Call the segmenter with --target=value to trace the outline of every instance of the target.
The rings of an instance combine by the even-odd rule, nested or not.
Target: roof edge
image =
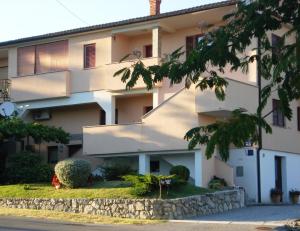
[[[51,33],[34,36],[17,39],[0,42],[0,48],[3,47],[23,43],[36,41],[46,39],[59,37],[88,32],[107,29],[122,26],[149,21],[165,18],[177,16],[196,12],[213,9],[217,8],[224,7],[236,4],[239,0],[226,0],[228,1],[223,1],[194,7],[180,10],[163,13],[158,15],[148,16],[141,17],[123,20],[109,23],[101,24],[85,27],[78,28]]]

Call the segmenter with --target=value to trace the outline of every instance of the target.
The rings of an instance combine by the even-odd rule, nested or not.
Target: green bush
[[[91,173],[91,167],[89,162],[85,160],[77,159],[67,159],[69,160],[64,160],[57,163],[55,167],[55,173],[61,183],[67,187],[72,188],[77,188],[86,185],[89,177]]]
[[[158,189],[158,184],[159,186],[158,179],[155,175],[149,175],[151,174],[147,175],[127,175],[122,177],[126,182],[130,183],[132,187],[131,192],[133,195],[140,196],[144,196],[149,194],[153,192]]]
[[[53,174],[52,168],[47,164],[42,163],[41,157],[37,154],[29,152],[22,152],[8,157],[8,164],[6,169],[4,173],[6,183],[31,183],[50,182]]]
[[[210,181],[208,184],[209,189],[218,190],[220,190],[227,186],[227,185],[226,181],[222,178],[221,178],[214,176]]]
[[[102,169],[102,174],[103,178],[107,180],[108,181],[122,180],[122,176],[127,175],[131,175],[136,174],[136,170],[135,172],[131,167],[125,165],[115,164],[116,165],[106,166],[101,167]]]
[[[180,165],[172,167],[170,171],[170,175],[175,175],[174,183],[179,184],[184,184],[188,181],[190,176],[190,172],[188,168],[184,166]]]

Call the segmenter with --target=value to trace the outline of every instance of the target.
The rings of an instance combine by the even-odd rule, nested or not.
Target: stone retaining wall
[[[244,190],[240,189],[233,190],[223,191],[203,195],[174,199],[168,199],[164,200],[156,199],[24,199],[0,198],[0,207],[46,210],[51,210],[67,212],[101,215],[116,217],[129,218],[154,219],[179,219],[196,216],[224,212],[232,209],[244,207]]]

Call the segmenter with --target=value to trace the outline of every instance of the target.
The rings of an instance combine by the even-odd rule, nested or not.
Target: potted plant
[[[293,189],[289,191],[289,193],[290,199],[293,204],[297,204],[299,201],[300,191],[296,189]]]
[[[271,189],[270,193],[271,199],[273,203],[280,203],[281,201],[282,195],[283,193],[280,189],[274,188],[272,189]]]

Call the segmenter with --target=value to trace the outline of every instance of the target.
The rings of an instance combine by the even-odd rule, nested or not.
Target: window
[[[81,144],[76,144],[78,145],[69,145],[68,148],[68,156],[69,158],[74,156],[77,152],[81,150],[82,146]]]
[[[275,125],[280,127],[284,127],[285,125],[285,119],[283,114],[281,110],[280,109],[280,101],[275,99],[274,98],[272,102],[273,106],[273,125]]]
[[[56,164],[58,161],[58,147],[56,146],[49,146],[48,149],[48,163],[51,164]]]
[[[281,51],[280,48],[283,42],[283,38],[282,38],[279,36],[278,35],[272,34],[272,56],[273,60],[277,58],[280,54]]]
[[[243,166],[237,166],[236,169],[236,177],[243,177],[244,175],[244,170]]]
[[[297,107],[297,113],[298,127],[298,131],[300,131],[300,107]]]
[[[200,40],[204,37],[201,35],[193,35],[195,36],[190,36],[186,37],[186,56],[188,56],[191,52],[194,48],[195,49],[199,41],[202,41]]]
[[[148,58],[153,56],[152,51],[152,45],[146,45],[144,48],[144,57]]]
[[[17,63],[18,76],[46,73],[49,72],[62,71],[67,69],[68,42],[69,41],[61,41],[57,42],[50,43],[33,46],[18,48],[17,60],[18,64]]]
[[[104,110],[100,110],[100,125],[105,125],[106,123],[106,114]]]
[[[87,44],[89,45],[84,45],[84,68],[94,68],[96,65],[96,44]]]
[[[160,172],[160,162],[158,161],[150,161],[150,172],[156,173]]]
[[[144,115],[151,111],[153,108],[153,106],[148,106],[144,107]]]

